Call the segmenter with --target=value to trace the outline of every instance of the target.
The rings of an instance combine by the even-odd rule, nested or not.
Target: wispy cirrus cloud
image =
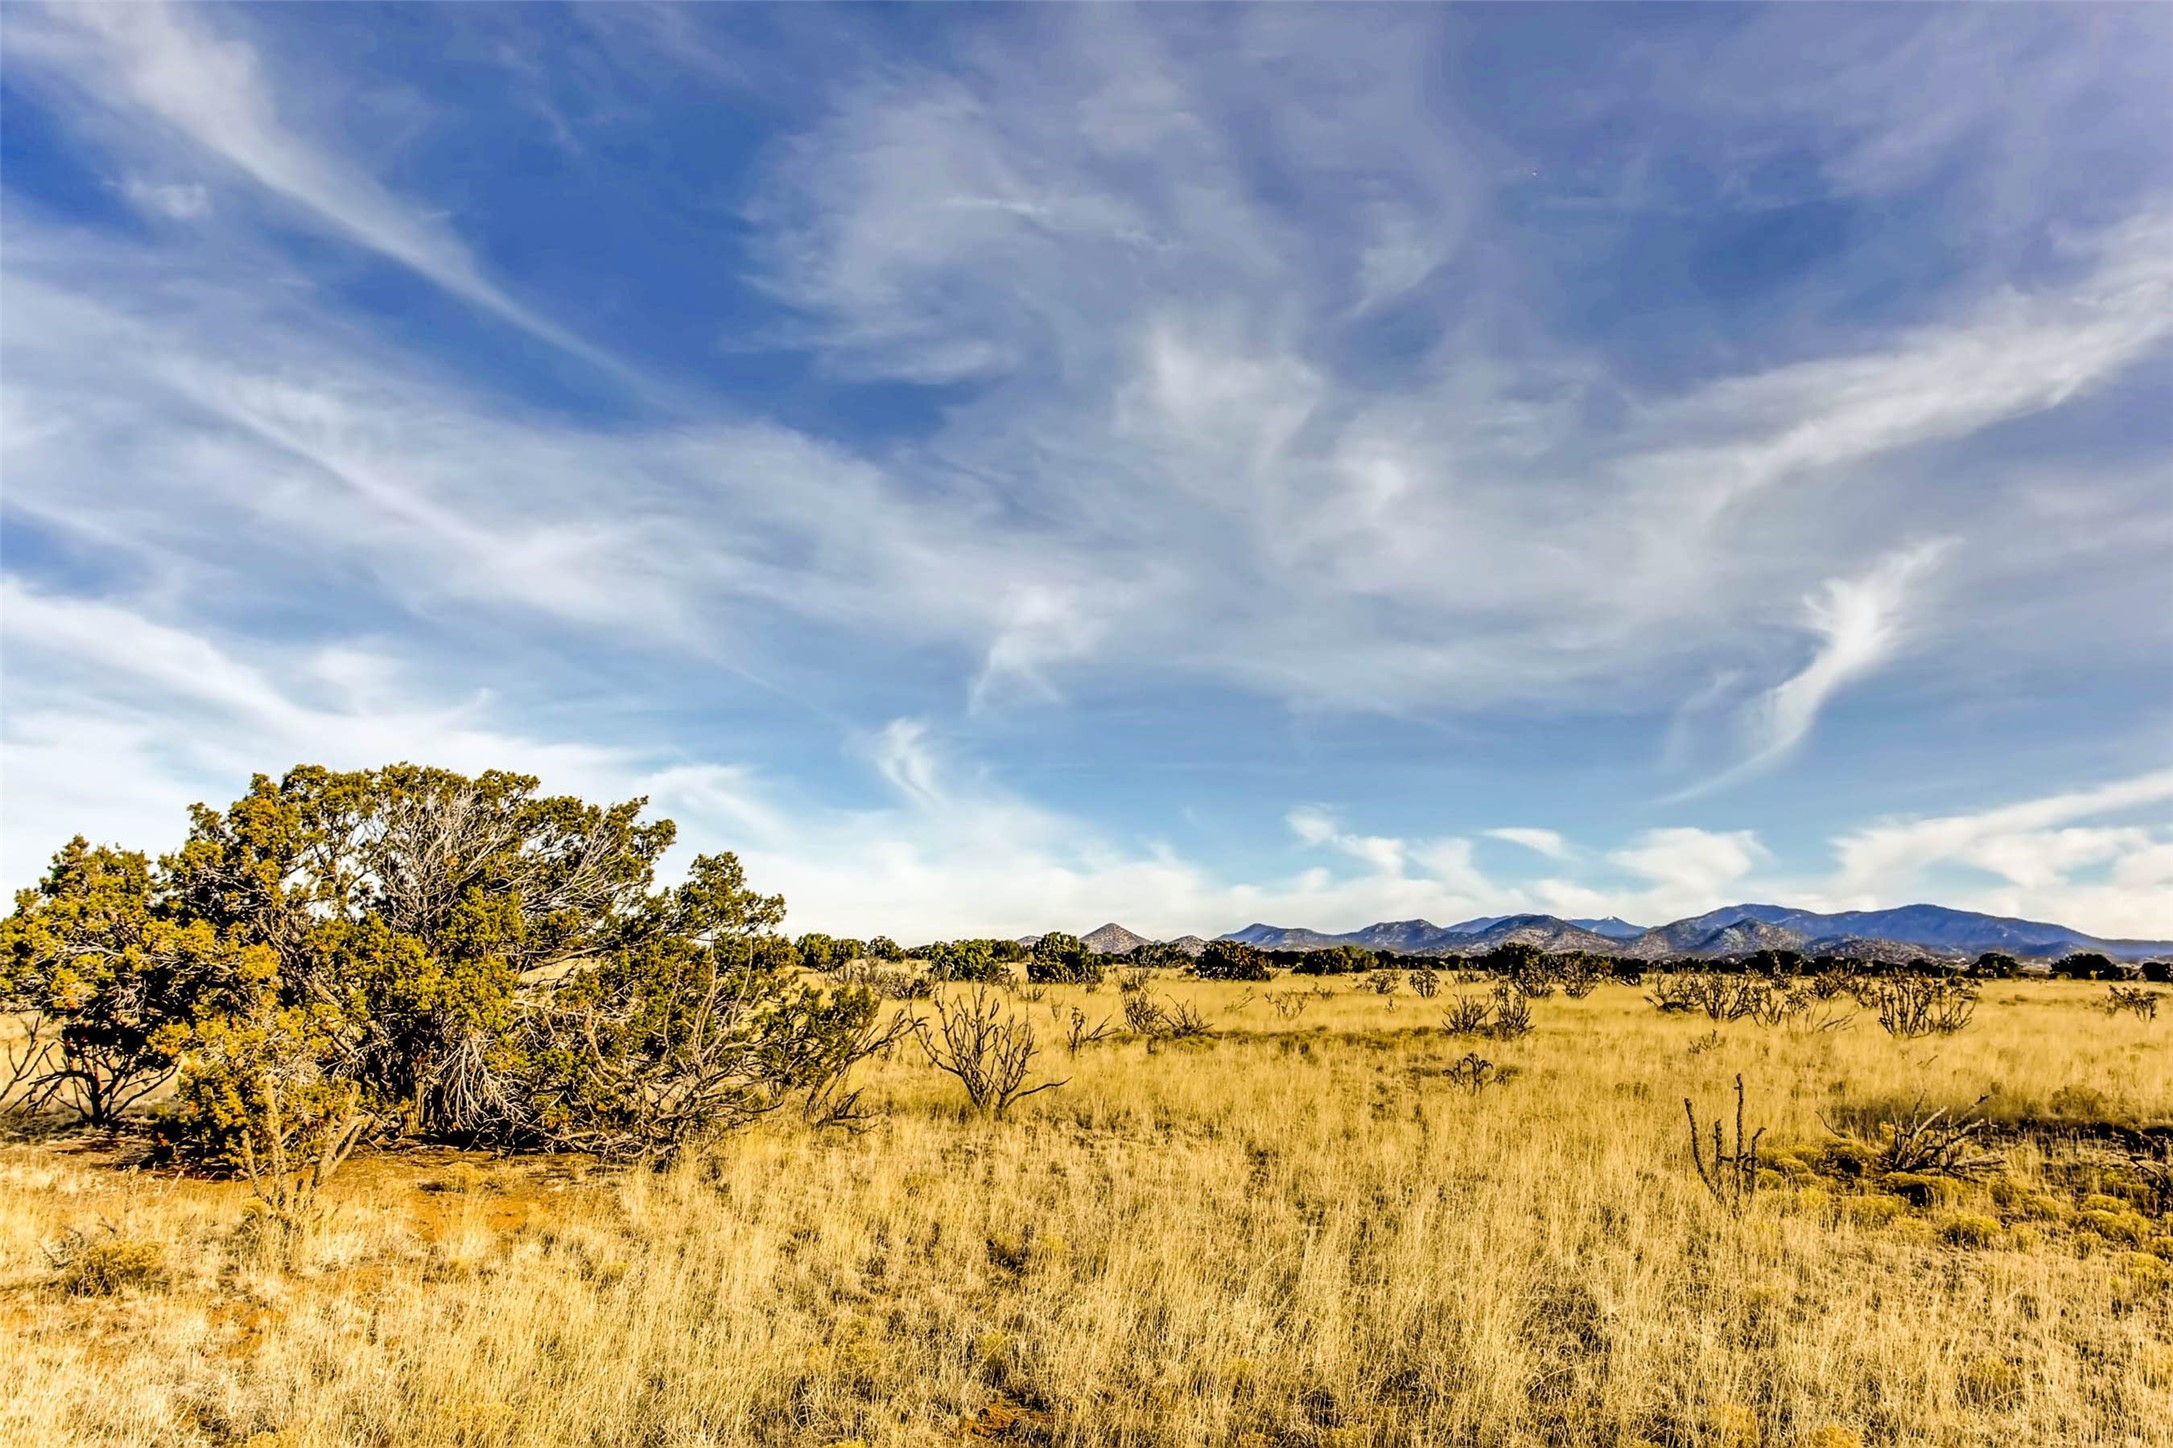
[[[399,197],[339,151],[314,144],[283,116],[276,85],[254,44],[191,6],[84,3],[46,6],[30,18],[20,12],[9,20],[9,53],[17,70],[70,87],[129,120],[150,120],[323,225],[549,344],[614,370],[621,364],[513,298],[479,266],[468,248],[442,219]],[[180,220],[209,210],[207,190],[200,186],[131,189],[131,195]]]
[[[1806,621],[1819,640],[1813,657],[1799,670],[1745,706],[1738,724],[1745,743],[1745,756],[1730,768],[1692,788],[1689,794],[1705,793],[1774,766],[1806,741],[1821,710],[1841,689],[1889,661],[1905,639],[1904,612],[1912,587],[1935,567],[1949,545],[1939,540],[1892,553],[1868,572],[1852,578],[1830,580],[1806,600]]]
[[[320,44],[315,11],[12,9],[5,267],[8,566],[37,618],[78,605],[159,620],[141,644],[186,666],[96,687],[10,651],[8,705],[47,740],[99,738],[162,799],[173,778],[145,714],[158,696],[275,756],[314,732],[355,754],[465,749],[462,719],[515,718],[471,738],[592,775],[543,740],[592,740],[615,782],[667,777],[829,911],[1039,929],[1054,909],[1125,918],[1120,881],[1181,929],[1272,910],[1334,921],[1531,907],[1646,917],[1742,888],[1828,888],[1808,854],[1887,805],[1857,731],[1818,730],[1839,700],[1934,731],[1996,688],[2001,725],[1907,802],[1928,817],[1967,816],[2020,740],[2058,788],[2146,752],[2163,546],[2172,193],[2149,72],[2173,31],[2154,18],[1894,12],[1827,26],[1777,12],[1687,41],[1559,36],[1577,105],[1523,103],[1475,60],[1488,19],[1302,10],[957,12],[900,51],[840,12],[790,55],[725,11],[496,16],[522,67],[507,104],[431,59]],[[2093,816],[2003,833],[1949,859],[2031,900],[2132,920],[2159,841],[2150,824]],[[1166,777],[1210,818],[1246,817],[1234,863],[1154,846],[1164,822],[1125,787],[1193,739],[1221,741]],[[612,365],[557,317],[611,318],[670,387],[523,376],[526,338]],[[513,155],[564,169],[522,192],[484,165],[408,166],[368,123],[389,107],[442,129],[446,156]],[[1753,787],[1655,813],[1651,742],[1683,699],[1682,751]],[[1603,817],[1591,836],[1504,827],[1529,875],[1486,845],[1488,821]],[[488,365],[447,297],[520,330]],[[1273,819],[1286,798],[1336,798],[1340,810],[1285,838]],[[1982,83],[2021,53],[2041,59],[2011,94]],[[374,732],[342,700],[367,685],[387,702]],[[272,696],[202,699],[205,680]]]

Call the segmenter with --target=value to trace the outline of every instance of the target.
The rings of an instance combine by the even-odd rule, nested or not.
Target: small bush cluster
[[[1001,999],[979,984],[955,1004],[937,996],[933,1004],[935,1021],[918,1020],[912,1031],[930,1064],[960,1081],[974,1110],[999,1115],[1020,1099],[1064,1085],[1063,1080],[1026,1084],[1039,1045],[1030,1022],[1005,1008]]]
[[[1501,1040],[1520,1039],[1532,1031],[1532,1015],[1528,997],[1522,992],[1504,985],[1496,987],[1490,999],[1463,993],[1454,996],[1442,1020],[1443,1030],[1452,1036],[1467,1037],[1483,1036]]]
[[[1864,1004],[1876,1007],[1880,1025],[1891,1035],[1904,1039],[1955,1034],[1968,1026],[1976,1006],[1979,988],[1974,982],[1956,977],[1914,975],[1875,981]]]
[[[165,1248],[159,1243],[123,1237],[108,1223],[96,1234],[73,1228],[43,1246],[44,1253],[55,1274],[55,1284],[66,1294],[89,1297],[111,1296],[125,1291],[150,1289],[162,1285],[166,1279]]]
[[[1034,984],[1066,984],[1099,987],[1109,967],[1109,959],[1095,953],[1077,936],[1062,932],[1051,932],[1042,936],[1032,947],[1027,960],[1027,979]]]
[[[1257,982],[1269,980],[1271,976],[1267,956],[1257,948],[1241,941],[1217,940],[1210,942],[1192,968],[1193,974],[1200,979]]]
[[[1201,1038],[1212,1034],[1212,1025],[1195,1006],[1171,997],[1159,1005],[1144,991],[1127,992],[1123,1000],[1127,1027],[1134,1033],[1154,1041]]]

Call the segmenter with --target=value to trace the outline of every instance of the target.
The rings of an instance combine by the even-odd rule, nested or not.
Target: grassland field
[[[337,1207],[298,1270],[273,1269],[252,1248],[245,1185],[132,1167],[141,1143],[59,1130],[16,1132],[0,1152],[0,1442],[25,1445],[463,1445],[908,1445],[992,1441],[1077,1445],[1665,1445],[1669,1448],[2173,1444],[2173,1219],[2132,1157],[2138,1132],[2173,1131],[2173,1022],[2106,1016],[2101,985],[1995,982],[1960,1036],[1896,1041],[1867,1016],[1825,1032],[1659,1013],[1627,985],[1534,1001],[1535,1031],[1520,1041],[1453,1039],[1439,1027],[1443,1003],[1337,985],[1286,1020],[1260,988],[1170,979],[1153,992],[1198,1004],[1212,1037],[1153,1045],[1122,1033],[1067,1056],[1061,1023],[1074,1004],[1123,1026],[1117,990],[1059,987],[1013,1005],[1041,1029],[1040,1074],[1066,1083],[985,1117],[908,1042],[861,1069],[874,1120],[854,1134],[771,1120],[672,1170],[434,1150],[360,1153],[331,1186]],[[1829,1145],[1839,1124],[1916,1103],[1965,1108],[1985,1095],[1998,1167],[1974,1180],[1887,1181]],[[1732,1213],[1692,1170],[1683,1098],[1732,1119],[1735,1076],[1769,1159],[1754,1196]],[[1448,1073],[1471,1050],[1513,1073],[1474,1090]]]

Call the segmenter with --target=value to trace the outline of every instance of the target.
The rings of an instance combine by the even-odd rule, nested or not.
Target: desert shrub
[[[1790,949],[1763,948],[1752,953],[1743,959],[1739,968],[1745,973],[1783,980],[1805,973],[1808,963],[1800,953]]]
[[[9,1062],[10,1087],[21,1089],[20,1106],[32,1112],[54,1104],[70,1106],[94,1126],[113,1126],[127,1109],[167,1083],[179,1068],[189,1030],[239,977],[269,968],[262,949],[232,939],[178,909],[159,872],[139,853],[92,847],[80,835],[60,850],[38,885],[17,893],[14,912],[0,925],[0,1008],[31,1020],[30,1034]]]
[[[1378,969],[1368,974],[1365,982],[1366,988],[1378,995],[1387,996],[1395,994],[1402,984],[1401,972],[1387,969]]]
[[[1998,1166],[2002,1157],[1979,1149],[1978,1140],[1989,1124],[1979,1112],[1986,1098],[1980,1098],[1967,1109],[1928,1108],[1920,1096],[1907,1106],[1891,1102],[1840,1112],[1825,1124],[1840,1139],[1841,1150],[1872,1170],[1902,1177],[1976,1179]]]
[[[865,952],[867,958],[879,961],[895,961],[903,958],[904,953],[895,940],[887,936],[875,936],[866,943]]]
[[[1596,958],[1579,952],[1560,957],[1556,974],[1564,994],[1574,999],[1583,999],[1590,996],[1607,976],[1603,964]]]
[[[954,1003],[937,998],[934,1004],[935,1022],[917,1021],[913,1032],[930,1064],[961,1082],[974,1109],[998,1115],[1019,1099],[1062,1086],[1064,1081],[1046,1081],[1030,1086],[1025,1084],[1038,1048],[1031,1023],[1005,1010],[999,998],[977,984],[969,995]]]
[[[1168,1024],[1168,1034],[1171,1039],[1205,1038],[1213,1033],[1213,1025],[1196,1005],[1172,999],[1166,1013]]]
[[[337,1031],[336,1019],[321,1010],[275,1008],[267,1001],[255,1017],[224,1018],[206,1025],[196,1041],[197,1064],[187,1083],[186,1108],[200,1118],[199,1141],[215,1133],[226,1142],[226,1158],[249,1183],[258,1209],[255,1223],[267,1252],[295,1266],[325,1216],[321,1193],[373,1122],[360,1105],[361,1085],[329,1072],[323,1036]]]
[[[176,1148],[230,1161],[316,1158],[320,1099],[383,1134],[532,1147],[668,1151],[796,1101],[824,1120],[843,1099],[842,1078],[875,1030],[872,992],[801,986],[799,950],[777,933],[783,900],[751,891],[732,855],[698,856],[677,888],[653,889],[655,863],[674,836],[670,821],[642,822],[643,800],[605,806],[540,794],[536,779],[493,770],[473,777],[413,765],[344,773],[304,765],[276,782],[262,775],[224,812],[196,806],[183,847],[158,861],[72,843],[5,924],[4,992],[61,1019],[49,1089],[77,1092],[87,1114],[109,1120],[186,1063],[166,1132]]]
[[[1013,981],[1015,976],[1011,966],[998,958],[989,941],[985,940],[934,941],[927,949],[928,973],[933,980],[963,983],[1000,984]]]
[[[1732,1149],[1727,1146],[1723,1125],[1717,1114],[1710,1124],[1710,1152],[1705,1147],[1693,1102],[1686,1096],[1684,1100],[1692,1158],[1697,1175],[1712,1197],[1734,1216],[1741,1213],[1754,1197],[1760,1183],[1759,1145],[1765,1132],[1764,1126],[1746,1135],[1745,1114],[1745,1090],[1741,1074],[1735,1077],[1734,1143]]]
[[[108,1223],[98,1234],[71,1227],[59,1237],[42,1245],[44,1253],[55,1274],[55,1285],[69,1295],[89,1297],[111,1296],[127,1290],[156,1288],[166,1279],[165,1250],[161,1243],[124,1237]]]
[[[1656,975],[1651,980],[1652,988],[1646,999],[1661,1013],[1685,1013],[1701,1008],[1701,995],[1697,986],[1697,978],[1690,975],[1669,972]]]
[[[2164,993],[2137,988],[2112,986],[2104,1005],[2108,1014],[2130,1013],[2145,1021],[2154,1020]]]
[[[1206,1037],[1212,1033],[1212,1025],[1195,1006],[1169,997],[1159,1004],[1143,992],[1126,994],[1124,1005],[1127,1025],[1130,1030],[1153,1041]]]
[[[1166,968],[1182,969],[1191,967],[1191,957],[1178,945],[1162,941],[1149,941],[1135,948],[1123,957],[1129,965],[1143,969]]]
[[[1294,974],[1317,976],[1352,974],[1372,970],[1378,966],[1378,957],[1372,952],[1348,945],[1298,953],[1290,963]]]
[[[1838,970],[1824,969],[1813,974],[1805,988],[1815,1001],[1829,1001],[1848,993],[1850,983],[1848,976]]]
[[[1542,977],[1547,971],[1547,957],[1536,947],[1523,942],[1506,942],[1495,947],[1473,963],[1490,974],[1519,984]]]
[[[911,1029],[900,1014],[884,1020],[875,993],[859,986],[806,986],[738,960],[733,952],[674,935],[614,957],[570,979],[527,1011],[521,1043],[525,1068],[504,1083],[478,1082],[477,1093],[497,1092],[501,1098],[481,1102],[483,1119],[501,1123],[491,1134],[515,1144],[668,1160],[705,1149],[724,1133],[790,1107],[816,1123],[853,1121],[857,1096],[846,1087],[854,1067]]]
[[[1866,1004],[1877,1008],[1880,1025],[1891,1035],[1908,1040],[1933,1034],[1952,1035],[1967,1027],[1977,1003],[1978,989],[1973,982],[1948,976],[1910,975],[1879,981]]]
[[[836,938],[820,933],[809,933],[801,936],[796,944],[799,961],[805,968],[825,973],[831,973],[869,954],[867,944],[851,938]]]
[[[2002,1236],[2001,1226],[1997,1219],[1980,1214],[1958,1213],[1944,1221],[1941,1230],[1941,1239],[1949,1245],[1966,1248],[1983,1248],[1997,1243]]]
[[[1493,1003],[1488,999],[1474,995],[1462,994],[1451,997],[1449,1007],[1442,1019],[1443,1029],[1450,1035],[1462,1037],[1478,1036],[1486,1033],[1493,1014]]]
[[[1482,1093],[1487,1086],[1506,1086],[1518,1074],[1514,1066],[1498,1066],[1474,1052],[1468,1053],[1445,1069],[1445,1077],[1475,1096]]]
[[[1070,1010],[1069,1021],[1066,1036],[1066,1045],[1068,1054],[1076,1055],[1079,1050],[1088,1045],[1096,1044],[1107,1038],[1111,1027],[1109,1019],[1105,1017],[1097,1023],[1089,1024],[1091,1018],[1080,1007],[1074,1006]]]
[[[1297,990],[1268,992],[1265,997],[1280,1019],[1293,1019],[1301,1016],[1311,1003],[1313,998],[1309,992]]]
[[[1533,1030],[1531,1008],[1528,994],[1507,986],[1498,986],[1494,992],[1492,1021],[1488,1029],[1490,1035],[1499,1040],[1521,1039]]]
[[[1099,985],[1107,968],[1107,959],[1092,952],[1079,937],[1061,932],[1051,932],[1042,936],[1032,948],[1027,961],[1027,975],[1030,983]]]
[[[841,968],[836,977],[840,984],[860,986],[884,1000],[903,1001],[927,999],[933,994],[933,983],[926,975],[913,971],[865,961]]]
[[[1267,957],[1257,948],[1240,941],[1216,940],[1210,942],[1197,961],[1191,966],[1194,975],[1202,979],[1241,981],[1264,981],[1271,978]]]
[[[1414,993],[1422,999],[1432,999],[1440,992],[1441,980],[1439,972],[1429,966],[1413,969],[1408,974],[1408,981]]]
[[[2127,972],[2105,955],[2093,952],[2076,952],[2056,960],[2051,967],[2052,978],[2061,979],[2099,981],[2122,980]]]

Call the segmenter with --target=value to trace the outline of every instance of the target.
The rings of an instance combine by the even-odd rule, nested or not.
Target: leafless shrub
[[[1906,976],[1880,981],[1875,996],[1880,1025],[1893,1037],[1912,1039],[1934,1034],[1951,1035],[1968,1026],[1977,1002],[1978,990],[1973,982],[1946,977],[1926,976]]]
[[[1678,973],[1659,973],[1651,979],[1652,990],[1646,999],[1662,1013],[1685,1013],[1702,1008],[1703,997],[1700,988],[1701,977]]]
[[[1493,1003],[1489,1000],[1475,995],[1459,994],[1451,998],[1449,1008],[1442,1017],[1443,1029],[1452,1036],[1471,1037],[1486,1034],[1493,1012]]]
[[[5,1013],[20,1027],[0,1051],[4,1056],[4,1065],[0,1065],[0,1109],[13,1109],[29,1114],[38,1108],[38,1084],[51,1077],[50,1058],[58,1043],[47,1033],[48,1020],[35,1010]],[[33,1088],[19,1099],[16,1093],[27,1084]]]
[[[1105,1039],[1111,1030],[1111,1021],[1105,1016],[1099,1023],[1089,1026],[1089,1016],[1082,1010],[1075,1006],[1071,1008],[1066,1038],[1067,1054],[1075,1055],[1084,1046],[1098,1043]]]
[[[1150,1037],[1159,1037],[1166,1034],[1167,1015],[1144,990],[1128,990],[1123,991],[1123,1006],[1127,1027],[1135,1034]]]
[[[855,1066],[879,1054],[888,1061],[896,1044],[915,1033],[916,1022],[901,1010],[882,1022],[871,1015],[861,1026],[841,1028],[831,1036],[826,1048],[815,1053],[815,1068],[797,1073],[808,1082],[801,1105],[804,1121],[817,1128],[843,1127],[857,1132],[873,1114],[860,1107],[861,1088],[846,1088]]]
[[[2126,1165],[2128,1171],[2151,1195],[2150,1209],[2160,1217],[2173,1217],[2173,1144],[2160,1149],[2159,1155],[2132,1154]]]
[[[1528,994],[1505,986],[1495,989],[1493,1005],[1493,1020],[1488,1033],[1497,1040],[1516,1040],[1528,1035],[1532,1029],[1532,1016]]]
[[[1811,998],[1804,1001],[1800,1009],[1792,1010],[1784,1022],[1792,1032],[1801,1035],[1813,1035],[1847,1029],[1855,1019],[1855,1012],[1843,1012],[1834,1007]]]
[[[883,999],[895,1001],[910,1001],[928,999],[933,995],[933,984],[927,976],[911,971],[870,961],[856,961],[840,967],[835,976],[842,983],[864,986]]]
[[[1821,1119],[1831,1132],[1844,1138],[1864,1142],[1876,1151],[1878,1164],[1886,1172],[1974,1179],[1997,1167],[2003,1159],[1999,1154],[1979,1150],[1976,1140],[1988,1124],[1977,1110],[1988,1097],[1981,1097],[1960,1113],[1947,1108],[1927,1110],[1921,1095],[1907,1108],[1890,1107],[1837,1122]]]
[[[1047,987],[1043,985],[1029,985],[1015,988],[1018,998],[1029,1004],[1040,1004],[1047,998]]]
[[[1583,999],[1591,995],[1604,980],[1597,961],[1580,955],[1575,955],[1568,958],[1561,967],[1559,978],[1564,994],[1573,999]]]
[[[1194,1005],[1167,996],[1159,1005],[1142,991],[1125,997],[1126,1024],[1135,1033],[1154,1041],[1204,1037],[1212,1033],[1212,1025]]]
[[[1369,973],[1366,979],[1366,987],[1380,996],[1394,995],[1402,983],[1401,974],[1395,970],[1385,969],[1378,969]]]
[[[1212,1026],[1196,1007],[1188,1003],[1172,999],[1165,1017],[1168,1023],[1168,1034],[1173,1040],[1211,1035]]]
[[[1710,1019],[1723,1022],[1747,1019],[1764,1026],[1779,1026],[1810,1014],[1816,998],[1811,990],[1768,975],[1702,971],[1655,975],[1647,1000],[1664,1013],[1703,1013]]]
[[[1409,971],[1408,980],[1414,993],[1422,999],[1433,999],[1439,992],[1441,983],[1439,973],[1431,967],[1422,967]]]
[[[1761,977],[1747,983],[1739,996],[1743,1016],[1759,1024],[1771,1027],[1796,1022],[1809,1016],[1814,1006],[1814,999],[1806,989],[1789,985],[1780,979]]]
[[[2104,1008],[2111,1016],[2126,1012],[2134,1014],[2139,1020],[2153,1021],[2165,993],[2138,988],[2129,988],[2115,985],[2111,987]]]
[[[1518,1074],[1514,1066],[1498,1066],[1472,1051],[1447,1067],[1444,1075],[1476,1097],[1489,1085],[1505,1085]]]
[[[1735,1077],[1735,1137],[1733,1150],[1727,1149],[1722,1122],[1717,1116],[1712,1120],[1710,1157],[1706,1154],[1694,1106],[1689,1096],[1684,1098],[1693,1162],[1699,1177],[1715,1200],[1733,1215],[1739,1215],[1755,1195],[1759,1168],[1758,1147],[1766,1129],[1762,1127],[1745,1136],[1745,1090],[1740,1073]]]
[[[936,997],[934,1026],[925,1019],[915,1022],[915,1034],[931,1065],[959,1080],[974,1109],[998,1115],[1023,1097],[1062,1086],[1064,1081],[1043,1082],[1030,1087],[1024,1084],[1038,1049],[1032,1024],[1008,1012],[986,987],[976,985],[970,994],[954,1003]]]
[[[274,1071],[262,1077],[257,1115],[246,1122],[235,1145],[235,1162],[250,1185],[260,1212],[267,1246],[292,1266],[329,1212],[321,1197],[324,1189],[374,1122],[372,1117],[358,1108],[359,1089],[351,1084],[317,1094],[306,1110],[289,1111],[283,1074]]]
[[[1280,1018],[1287,1020],[1299,1017],[1310,1005],[1315,997],[1309,992],[1294,990],[1268,992],[1265,998]]]
[[[1154,977],[1149,969],[1141,967],[1123,969],[1118,976],[1120,993],[1128,995],[1144,992]]]

